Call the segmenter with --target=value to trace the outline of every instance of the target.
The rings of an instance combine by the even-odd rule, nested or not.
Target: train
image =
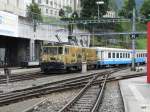
[[[82,70],[82,62],[86,62],[87,66],[87,69],[97,69],[103,67],[115,66],[124,65],[130,65],[132,62],[132,53],[133,53],[131,49],[110,48],[102,47],[84,47],[69,45],[44,45],[42,48],[41,61],[40,66],[41,64],[41,71],[46,72],[55,71],[59,71],[63,70],[67,71],[78,70],[78,71]],[[147,61],[147,51],[145,50],[136,50],[134,60],[136,64],[145,64]]]
[[[132,58],[133,60],[132,55],[133,51],[131,49],[127,49],[113,48],[98,47],[94,48],[97,49],[97,58],[98,56],[97,64],[99,67],[106,66],[111,66],[126,65],[130,65],[132,62]],[[135,55],[134,62],[137,64],[143,64],[147,63],[147,51],[145,50],[136,50]]]

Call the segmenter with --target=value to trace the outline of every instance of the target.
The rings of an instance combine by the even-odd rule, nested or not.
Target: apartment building
[[[0,0],[0,10],[3,11],[11,13],[16,15],[25,17],[26,15],[26,6],[30,4],[31,2],[31,0]]]
[[[59,17],[59,11],[61,8],[64,9],[64,7],[68,6],[72,8],[73,11],[77,10],[79,8],[80,4],[80,0],[35,0],[36,3],[38,3],[41,9],[43,15],[54,17]]]
[[[28,5],[34,1],[34,2],[38,3],[41,9],[43,15],[53,17],[59,17],[59,11],[62,7],[62,9],[66,6],[67,6],[71,7],[74,12],[75,10],[79,12],[80,6],[80,0],[0,0],[0,10],[3,11],[9,12],[19,16],[23,16],[24,17],[26,16],[27,6]]]
[[[107,18],[114,18],[118,17],[116,12],[114,11],[107,11],[107,13],[102,17]]]

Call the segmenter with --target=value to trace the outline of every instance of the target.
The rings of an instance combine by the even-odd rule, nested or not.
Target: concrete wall
[[[3,10],[17,15],[25,17],[26,15],[26,7],[27,3],[26,0],[0,0],[0,10],[2,10],[3,12]]]
[[[66,28],[54,25],[50,25],[38,24],[36,30],[36,32],[33,31],[33,23],[26,20],[27,19],[19,18],[19,24],[18,28],[19,32],[18,30],[19,34],[18,34],[19,36],[17,37],[32,39],[36,40],[51,41],[58,42],[58,39],[54,36],[59,33],[57,32],[61,30],[62,30],[62,33],[64,34],[60,36],[64,36],[60,38],[63,38],[62,41],[64,40],[64,42],[68,42],[68,36],[67,38],[68,32]],[[63,30],[62,29],[66,30],[65,31],[65,33]]]
[[[71,40],[68,39],[68,33],[67,26],[51,25],[38,24],[37,27],[36,32],[33,31],[33,23],[28,21],[27,20],[23,18],[19,18],[19,24],[18,31],[19,29],[18,33],[19,31],[19,37],[24,38],[37,40],[46,41],[55,42],[59,42],[60,39],[61,42],[70,42],[74,45],[76,45],[76,43],[74,41],[75,38],[74,38]],[[78,36],[77,35],[76,40],[78,43],[78,45],[83,46],[89,46],[90,44],[90,37],[88,36]],[[88,32],[86,31],[80,30],[76,27],[75,26],[73,33],[77,33]],[[56,36],[57,34],[59,38],[59,40],[58,39]]]

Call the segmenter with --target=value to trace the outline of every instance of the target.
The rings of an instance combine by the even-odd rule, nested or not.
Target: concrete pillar
[[[35,40],[31,39],[30,42],[30,47],[29,45],[30,53],[30,61],[35,61]]]
[[[86,73],[87,71],[87,63],[86,62],[82,62],[82,73]]]

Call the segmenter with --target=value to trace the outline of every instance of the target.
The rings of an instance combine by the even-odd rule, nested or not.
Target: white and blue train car
[[[135,62],[140,64],[144,64],[147,63],[147,51],[145,50],[136,50]]]
[[[97,59],[98,57],[97,65],[98,67],[105,66],[109,66],[124,65],[131,64],[132,62],[132,50],[127,49],[111,48],[99,47],[94,48],[97,49]],[[140,64],[140,63],[144,64],[142,63],[146,63],[146,50],[136,50],[135,58],[135,62]]]

